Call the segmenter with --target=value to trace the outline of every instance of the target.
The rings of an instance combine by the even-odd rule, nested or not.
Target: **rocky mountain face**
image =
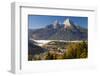
[[[36,40],[87,40],[87,32],[88,30],[87,29],[80,26],[76,26],[72,20],[68,19],[66,19],[63,24],[60,24],[57,20],[53,22],[55,23],[53,23],[48,25],[44,28],[34,30],[30,29],[32,30],[29,29],[29,32],[28,30],[29,34],[29,38],[32,38]]]

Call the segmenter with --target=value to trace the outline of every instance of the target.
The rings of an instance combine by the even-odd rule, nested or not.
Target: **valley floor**
[[[47,42],[39,41],[41,42],[37,41],[39,43],[43,42],[44,43],[40,46],[41,45],[38,45],[42,48],[46,50],[44,52],[32,55],[30,52],[28,55],[28,59],[29,61],[36,60],[49,60],[64,59],[72,59],[83,58],[87,58],[88,56],[88,45],[87,41],[63,41],[65,40],[61,41],[62,40],[58,41],[45,41]],[[33,52],[36,51],[35,52],[39,50],[34,49],[36,50],[33,50],[31,51]]]

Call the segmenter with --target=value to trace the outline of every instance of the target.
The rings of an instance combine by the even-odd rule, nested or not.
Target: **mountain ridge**
[[[88,30],[87,29],[80,26],[76,26],[72,20],[68,19],[66,19],[63,24],[60,24],[59,21],[56,20],[56,21],[53,22],[55,23],[47,25],[45,28],[38,29],[34,31],[32,31],[30,32],[31,34],[29,38],[31,37],[32,38],[36,40],[87,40],[87,32]],[[30,31],[30,29],[28,30]]]

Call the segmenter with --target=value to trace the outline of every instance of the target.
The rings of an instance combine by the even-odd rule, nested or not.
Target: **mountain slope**
[[[46,51],[47,50],[37,45],[34,45],[37,43],[35,41],[29,40],[28,41],[28,53],[29,55],[33,55],[42,53]]]
[[[55,23],[48,25],[44,28],[38,29],[32,32],[31,31],[31,36],[30,37],[36,40],[87,40],[87,32],[88,30],[82,27],[78,26],[75,25],[74,22],[69,19],[66,19],[64,22],[64,24],[60,24],[57,20],[53,22]]]

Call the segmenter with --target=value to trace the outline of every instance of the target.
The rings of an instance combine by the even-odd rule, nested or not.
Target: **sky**
[[[50,24],[51,24],[56,20],[60,22],[62,24],[64,21],[65,20],[68,18],[74,22],[74,24],[81,26],[85,28],[88,28],[88,17],[84,17],[72,16],[52,16],[48,15],[50,16],[42,15],[28,15],[28,23],[29,29],[35,29],[42,28]]]

